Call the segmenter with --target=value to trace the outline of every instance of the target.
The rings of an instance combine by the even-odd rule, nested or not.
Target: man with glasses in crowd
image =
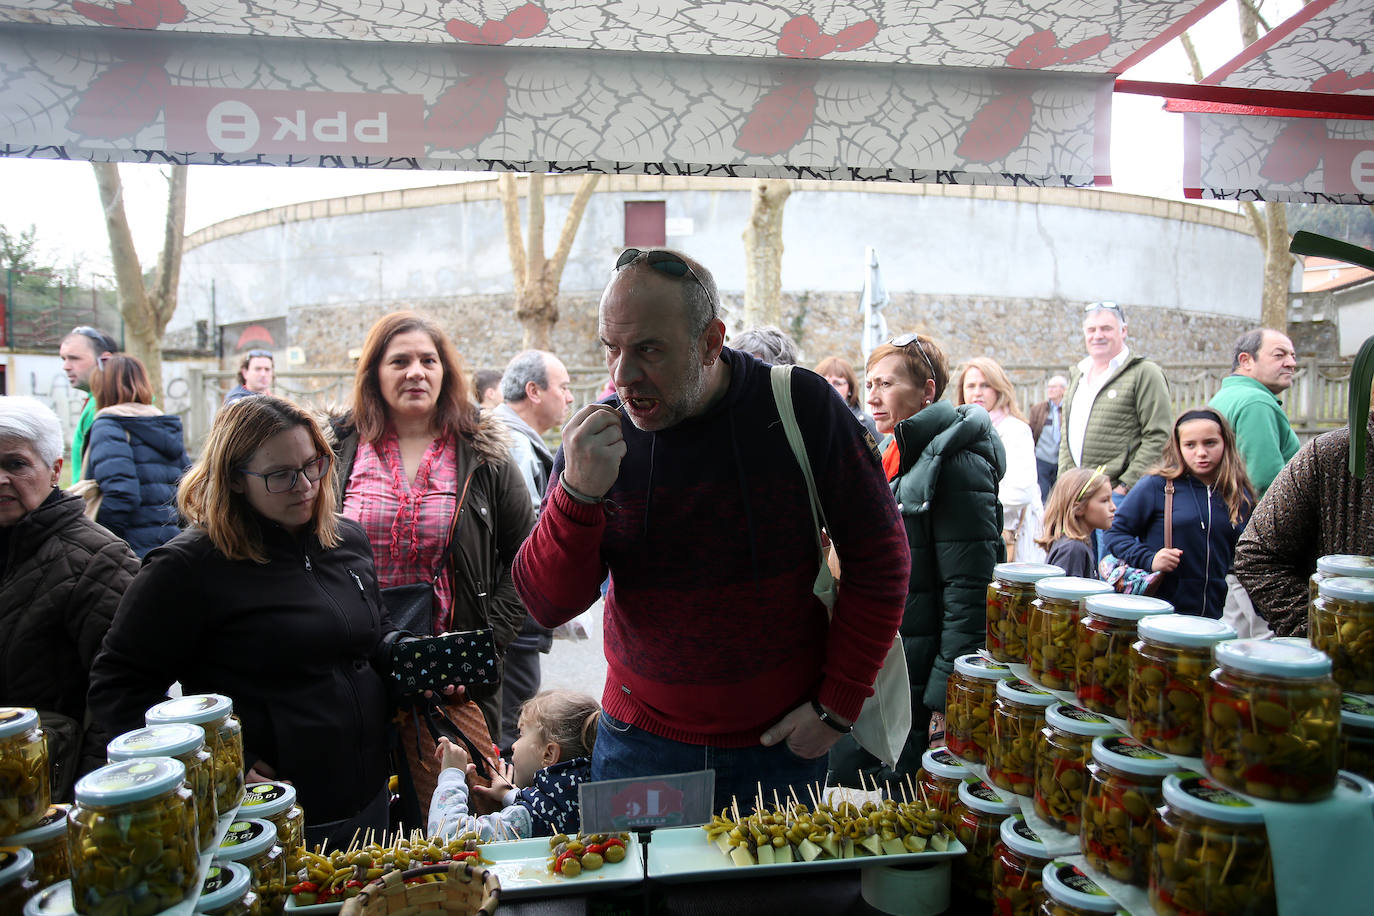
[[[95,397],[89,395],[91,374],[106,359],[119,350],[119,344],[108,335],[90,326],[78,326],[63,338],[59,346],[59,354],[64,372],[72,386],[89,394],[73,434],[71,449],[71,480],[76,481],[84,476],[83,456],[85,441],[94,420],[96,411]]]
[[[559,625],[590,607],[608,570],[611,584],[605,605],[605,649],[608,671],[592,765],[593,780],[715,769],[715,806],[771,794],[825,780],[828,750],[857,717],[899,626],[911,563],[897,507],[866,433],[823,378],[801,368],[790,374],[795,412],[809,455],[827,528],[845,571],[831,621],[813,591],[818,569],[818,541],[806,485],[779,420],[767,364],[725,346],[715,279],[700,263],[670,250],[623,252],[600,301],[598,327],[616,395],[578,411],[565,426],[540,520],[516,557],[512,577],[531,614],[548,627]]]
[[[241,360],[238,370],[238,385],[227,394],[223,403],[227,405],[241,398],[252,395],[263,394],[271,395],[274,378],[274,358],[271,350],[255,349],[247,352]]]

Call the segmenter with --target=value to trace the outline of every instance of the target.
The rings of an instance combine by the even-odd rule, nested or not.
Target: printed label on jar
[[[1088,876],[1073,865],[1069,864],[1062,867],[1057,871],[1057,876],[1064,885],[1072,890],[1093,896],[1108,897],[1109,895]]]
[[[1114,737],[1103,740],[1103,745],[1108,751],[1126,757],[1139,760],[1160,761],[1170,759],[1130,737]]]
[[[8,848],[0,848],[0,874],[17,864],[19,856],[15,850]]]
[[[207,872],[202,891],[202,896],[210,895],[228,885],[232,880],[233,875],[229,869],[212,865]]]
[[[30,830],[36,830],[50,825],[60,820],[64,820],[68,813],[68,806],[64,805],[51,805],[42,817]]]
[[[1206,777],[1196,777],[1188,779],[1180,780],[1179,787],[1187,794],[1201,801],[1229,807],[1242,808],[1252,807],[1251,803],[1239,796],[1216,784]]]
[[[1012,829],[1016,834],[1029,841],[1035,843],[1040,843],[1044,842],[1024,819],[1023,817],[1019,817],[1013,823]]]
[[[142,758],[132,760],[119,764],[109,765],[93,774],[96,784],[100,790],[107,791],[130,789],[157,780],[167,778],[170,768],[162,763],[162,758]]]
[[[284,796],[287,792],[283,786],[273,783],[263,783],[261,784],[251,784],[246,787],[246,793],[241,805],[245,807],[253,807],[263,805],[276,800]]]
[[[1369,697],[1363,695],[1345,692],[1342,696],[1342,711],[1356,715],[1374,718],[1374,704]]]
[[[969,794],[977,798],[997,804],[1003,804],[1007,801],[994,789],[982,780],[970,779],[967,782]]]
[[[1024,680],[1015,678],[1007,680],[1008,689],[1027,694],[1027,695],[1044,696],[1051,696],[1048,692]]]
[[[231,848],[251,842],[263,834],[266,828],[262,823],[255,823],[251,821],[236,821],[230,825],[229,829],[220,845],[221,849]]]
[[[1078,708],[1069,704],[1060,704],[1056,711],[1063,717],[1090,724],[1099,725],[1110,724],[1108,719],[1096,713]]]
[[[964,761],[945,748],[931,750],[931,759],[935,762],[943,765],[962,768],[966,766]]]
[[[975,653],[965,657],[966,664],[978,668],[991,672],[1004,673],[1010,673],[1010,668],[1005,664]]]
[[[166,724],[146,727],[136,731],[127,733],[115,740],[127,750],[141,750],[182,744],[190,740],[196,734],[189,729],[200,727],[174,724]]]

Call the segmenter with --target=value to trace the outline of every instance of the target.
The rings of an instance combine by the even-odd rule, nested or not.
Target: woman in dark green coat
[[[956,658],[984,646],[986,590],[996,564],[1005,558],[998,484],[1005,470],[1005,452],[986,411],[977,405],[954,406],[941,398],[950,376],[945,355],[931,339],[908,333],[874,349],[867,362],[867,405],[880,433],[890,435],[882,460],[904,520],[911,553],[911,575],[901,630],[911,684],[912,728],[894,772],[846,737],[831,750],[830,767],[835,782],[852,785],[861,771],[865,778],[900,779],[918,770],[929,732],[942,732],[946,682]]]

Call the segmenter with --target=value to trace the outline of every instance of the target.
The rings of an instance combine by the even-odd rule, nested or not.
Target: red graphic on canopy
[[[1012,91],[985,104],[969,124],[956,150],[956,154],[970,161],[987,163],[1003,159],[1023,142],[1032,124],[1033,103],[1027,94]]]
[[[1344,70],[1338,70],[1324,75],[1313,82],[1311,86],[1311,91],[1339,94],[1349,92],[1355,92],[1374,88],[1374,72],[1353,75]]]
[[[527,3],[509,12],[501,20],[487,20],[480,26],[459,19],[450,19],[446,25],[446,31],[456,39],[466,43],[486,45],[503,45],[515,38],[530,38],[539,34],[548,24],[548,14],[534,3]]]
[[[1073,63],[1084,60],[1100,53],[1110,45],[1112,40],[1109,33],[1080,41],[1067,48],[1061,48],[1054,33],[1049,29],[1036,32],[1021,41],[1007,56],[1006,61],[1009,66],[1021,69],[1041,69],[1063,63]]]
[[[429,110],[425,123],[426,140],[436,147],[459,150],[476,144],[492,133],[507,112],[508,88],[505,80],[506,68],[498,65],[483,68],[443,92]]]
[[[757,155],[773,155],[786,151],[803,138],[813,125],[817,102],[814,86],[816,78],[787,82],[769,92],[758,101],[741,128],[734,146],[744,152]]]
[[[785,56],[793,58],[820,58],[833,51],[842,52],[854,50],[866,44],[876,36],[879,30],[878,24],[870,18],[850,26],[832,35],[824,34],[815,19],[807,14],[792,18],[784,25],[777,43],[778,51]]]
[[[131,135],[153,123],[164,105],[171,84],[161,62],[125,62],[105,70],[82,93],[67,123],[68,128],[91,138],[114,139]]]
[[[77,0],[71,5],[75,12],[100,24],[132,29],[155,29],[158,25],[180,23],[186,18],[186,8],[177,0],[133,0],[129,3],[115,3],[112,9],[81,0]]]

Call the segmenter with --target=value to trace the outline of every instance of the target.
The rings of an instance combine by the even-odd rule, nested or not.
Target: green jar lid
[[[1178,614],[1163,614],[1142,618],[1137,625],[1137,633],[1143,639],[1156,643],[1185,648],[1199,648],[1210,647],[1221,641],[1237,638],[1237,632],[1228,624],[1222,621],[1198,616]]]
[[[72,898],[71,880],[63,880],[37,892],[25,904],[22,916],[75,916],[76,912]]]
[[[1321,557],[1317,560],[1317,571],[1324,576],[1339,577],[1353,577],[1374,578],[1374,557],[1356,555],[1334,554]]]
[[[1011,562],[994,565],[994,578],[1000,580],[1028,584],[1050,577],[1061,577],[1065,576],[1065,570],[1057,566],[1049,564],[1021,562]]]
[[[1084,606],[1087,612],[1095,616],[1125,621],[1138,621],[1149,616],[1172,614],[1175,610],[1172,604],[1162,599],[1141,595],[1131,595],[1112,592],[1088,596],[1085,600]]]
[[[1046,707],[1059,701],[1054,695],[1025,680],[1017,678],[1011,678],[998,681],[996,689],[998,697],[1014,702],[1035,706]]]
[[[1323,579],[1318,584],[1318,594],[1322,598],[1365,603],[1374,602],[1374,578],[1360,578],[1345,576]]]
[[[39,717],[35,709],[20,707],[0,707],[0,740],[25,732],[39,725]]]
[[[259,818],[270,818],[287,810],[295,803],[297,795],[294,786],[285,783],[271,782],[249,783],[245,788],[245,793],[241,806],[241,814],[246,817]]]
[[[1035,584],[1037,596],[1068,600],[1081,601],[1092,595],[1114,592],[1113,586],[1099,580],[1082,577],[1058,576],[1039,580]]]
[[[1017,813],[1006,818],[1001,824],[999,829],[1001,841],[1014,852],[1026,858],[1048,861],[1053,858],[1043,840],[1026,821],[1023,814]]]
[[[1063,860],[1054,860],[1042,872],[1042,886],[1047,895],[1063,905],[1094,913],[1117,913],[1119,909],[1118,903],[1095,882],[1075,865]]]
[[[68,813],[71,805],[63,804],[54,804],[49,807],[42,817],[33,827],[0,840],[0,846],[30,846],[37,843],[49,842],[66,834]]]
[[[236,861],[215,861],[207,871],[200,895],[195,907],[195,913],[204,913],[222,908],[244,896],[250,888],[251,880],[251,872],[246,866]]]
[[[80,779],[75,785],[75,799],[79,805],[105,807],[147,800],[173,792],[185,781],[185,767],[181,761],[165,757],[144,757],[108,764],[93,771]]]
[[[1310,646],[1298,642],[1254,639],[1237,639],[1218,643],[1213,652],[1218,665],[1247,673],[1282,678],[1311,678],[1331,675],[1332,660],[1324,653]]]
[[[1264,821],[1262,812],[1248,800],[1205,777],[1194,773],[1177,773],[1166,776],[1163,782],[1163,795],[1165,803],[1176,810],[1185,811],[1203,818],[1227,823],[1251,825],[1262,825]]]
[[[233,703],[229,698],[218,694],[202,694],[185,696],[160,703],[149,709],[145,715],[145,720],[148,725],[167,722],[203,724],[215,721],[233,713]]]
[[[1009,797],[1002,795],[999,790],[980,779],[970,776],[961,783],[958,789],[958,799],[972,810],[987,814],[1007,816],[1019,812],[1019,806],[1013,796]]]
[[[955,671],[967,677],[986,680],[1001,680],[1012,676],[1012,672],[1008,665],[991,659],[979,653],[971,653],[956,658],[954,665]]]
[[[241,818],[232,822],[215,855],[216,861],[241,861],[253,858],[271,849],[276,842],[277,836],[276,826],[270,821],[258,818]]]
[[[169,722],[149,726],[122,734],[109,742],[107,749],[108,759],[112,762],[140,757],[161,756],[175,757],[194,752],[205,744],[205,733],[201,726],[189,723],[177,723]]]

